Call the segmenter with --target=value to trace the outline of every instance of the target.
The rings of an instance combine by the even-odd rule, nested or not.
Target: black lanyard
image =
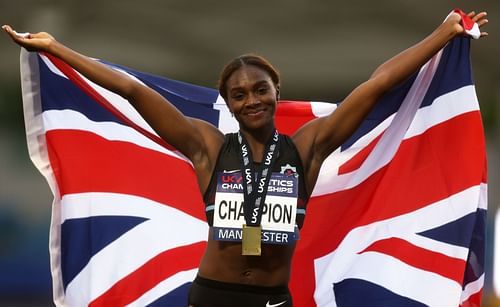
[[[273,135],[266,145],[265,153],[258,172],[256,172],[249,146],[242,134],[238,131],[238,139],[240,146],[240,157],[243,180],[244,200],[244,212],[246,224],[248,226],[257,226],[261,225],[262,211],[261,207],[264,203],[267,192],[267,186],[271,177],[272,169],[279,151],[278,145],[279,137],[279,133],[275,129]]]

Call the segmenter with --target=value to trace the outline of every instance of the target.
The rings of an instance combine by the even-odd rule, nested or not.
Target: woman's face
[[[238,121],[241,128],[256,129],[264,127],[270,124],[274,127],[274,117],[279,89],[274,84],[270,76],[265,70],[253,65],[245,65],[233,72],[226,82],[227,87],[227,103],[230,110]]]

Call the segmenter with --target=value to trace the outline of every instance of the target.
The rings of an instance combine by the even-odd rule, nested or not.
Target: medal
[[[261,240],[262,226],[251,226],[243,225],[242,234],[242,255],[249,256],[261,256]]]

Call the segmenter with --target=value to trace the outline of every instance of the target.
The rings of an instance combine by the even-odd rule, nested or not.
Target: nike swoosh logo
[[[237,169],[233,170],[223,170],[223,173],[235,173],[240,171],[240,169]]]
[[[285,299],[285,301],[275,304],[270,304],[270,302],[269,300],[266,304],[266,307],[274,307],[282,305],[287,302],[286,301]]]

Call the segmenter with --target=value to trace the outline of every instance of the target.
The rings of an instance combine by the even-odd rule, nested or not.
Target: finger
[[[472,20],[476,22],[481,19],[485,17],[486,15],[487,17],[487,13],[486,12],[482,12],[478,14],[473,17],[472,16]]]
[[[488,19],[482,19],[477,22],[477,23],[479,27],[481,27],[488,23]]]
[[[13,29],[14,34],[18,37],[23,38],[30,38],[31,36],[32,35],[28,32],[21,33],[17,32],[14,30]]]
[[[486,32],[481,32],[481,37],[489,36],[488,35],[488,33]]]
[[[475,11],[472,11],[468,13],[467,16],[472,18],[475,14]]]
[[[2,28],[13,40],[17,42],[30,37],[30,34],[28,33],[19,33],[14,30],[9,26],[7,25],[3,25]]]
[[[14,31],[10,26],[6,25],[5,25],[1,27],[3,28],[3,30],[15,41],[17,41],[18,37],[17,36],[14,32]]]
[[[13,31],[11,27],[8,25],[3,25],[2,28],[8,35],[12,35],[12,31]]]
[[[24,33],[18,33],[9,26],[7,25],[5,25],[1,27],[10,35],[13,36],[25,36]]]

